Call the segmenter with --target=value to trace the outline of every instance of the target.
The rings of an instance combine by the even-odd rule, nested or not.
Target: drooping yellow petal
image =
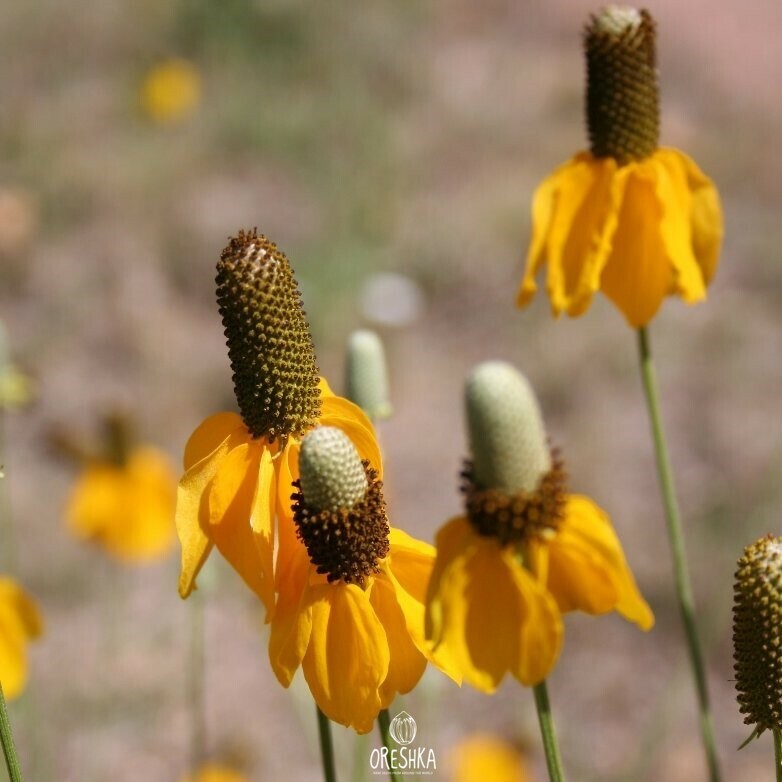
[[[272,610],[273,574],[271,570],[265,570],[259,551],[260,546],[252,524],[255,498],[259,500],[259,507],[269,503],[269,492],[273,491],[273,486],[259,486],[261,458],[266,446],[260,440],[240,444],[225,456],[208,488],[209,523],[204,529],[209,538],[216,544],[221,553],[247,584],[264,602],[268,611]],[[264,479],[273,481],[274,474],[267,460],[263,475]],[[258,518],[257,522],[262,528],[263,524]]]
[[[181,782],[249,782],[246,776],[230,768],[210,763],[201,768],[192,775],[188,775],[182,778]]]
[[[321,376],[319,379],[318,386],[322,399],[335,396],[335,395],[327,381],[326,378]]]
[[[689,214],[692,251],[701,271],[703,280],[708,285],[716,271],[723,234],[723,217],[719,194],[712,180],[704,174],[692,158],[677,149],[660,149],[655,155],[660,157],[669,170],[679,169],[683,172],[686,185],[691,197]]]
[[[620,543],[607,515],[587,497],[572,494],[568,499],[562,524],[549,546],[550,555],[548,587],[564,610],[580,610],[596,614],[614,610],[644,630],[650,630],[654,623],[654,617],[650,608],[641,595],[626,560]],[[612,590],[600,571],[608,576],[613,585]],[[612,605],[608,599],[612,591],[616,594]]]
[[[312,622],[311,594],[307,591],[310,562],[305,550],[302,545],[299,553],[291,562],[280,578],[278,599],[272,619],[269,643],[269,654],[271,666],[280,683],[287,688],[290,684],[303,659],[310,641]]]
[[[400,529],[391,528],[389,537],[390,551],[386,567],[388,577],[394,586],[396,599],[404,615],[407,630],[418,649],[437,667],[461,685],[461,674],[458,668],[449,658],[446,649],[432,650],[431,645],[426,641],[425,624],[427,590],[435,562],[436,551],[433,546],[410,536]]]
[[[601,288],[620,310],[632,327],[637,328],[647,324],[656,313],[665,297],[674,287],[674,271],[668,258],[661,231],[662,207],[656,192],[657,176],[654,168],[643,164],[630,163],[622,169],[626,182],[611,253],[602,275]]]
[[[612,238],[616,228],[616,205],[621,197],[622,177],[616,177],[616,164],[611,158],[595,159],[585,152],[574,157],[567,169],[560,174],[555,196],[556,202],[546,245],[548,272],[547,287],[554,313],[568,312],[573,317],[585,311],[599,287],[601,274],[609,256]]]
[[[441,535],[445,531],[446,549],[451,549],[461,533],[461,553],[447,552],[448,562],[440,571],[436,565],[429,592],[429,607],[434,620],[431,627],[439,630],[439,638],[433,638],[437,648],[442,645],[448,649],[454,661],[460,666],[465,680],[481,691],[493,693],[508,670],[524,685],[534,685],[546,677],[557,659],[562,642],[562,625],[559,611],[552,597],[518,562],[511,551],[502,549],[494,540],[464,533],[458,519],[449,523],[438,536],[438,561],[441,555]]]
[[[688,303],[694,303],[703,299],[706,294],[703,274],[694,254],[692,235],[692,196],[684,167],[676,156],[662,155],[658,152],[645,164],[655,178],[656,184],[656,192],[662,216],[660,223],[660,232],[667,260],[674,273],[673,286],[669,293],[675,293]]]
[[[321,710],[333,721],[353,728],[360,733],[370,732],[382,704],[379,689],[388,674],[390,655],[386,634],[370,603],[368,595],[357,585],[340,583],[312,586],[312,628],[309,646],[303,660],[303,670],[312,694]]]
[[[277,484],[278,480],[271,451],[267,448],[262,448],[257,480],[252,505],[250,524],[252,530],[262,576],[261,585],[263,592],[262,599],[267,609],[266,622],[270,621],[274,606],[274,556],[275,534],[274,522],[277,502]]]
[[[397,694],[403,694],[413,690],[426,669],[426,658],[414,642],[408,629],[405,615],[398,601],[393,582],[382,576],[374,577],[370,592],[370,602],[385,631],[390,654],[388,673],[380,688],[382,708],[389,706]],[[423,629],[423,616],[421,616],[421,632]]]
[[[275,566],[275,573],[280,575],[285,573],[289,567],[292,559],[303,549],[303,545],[298,539],[293,516],[291,495],[296,491],[292,483],[299,478],[298,460],[300,444],[297,440],[289,439],[285,449],[277,458],[276,468],[278,477],[277,492],[277,554]]]
[[[6,698],[10,700],[18,696],[24,688],[28,677],[28,670],[26,646],[29,641],[37,637],[42,633],[43,625],[36,603],[16,582],[8,578],[0,578],[0,681]]]
[[[322,426],[333,426],[342,430],[352,441],[362,459],[367,459],[372,467],[377,470],[381,479],[383,473],[382,460],[373,425],[367,416],[359,407],[348,400],[334,395],[323,400],[319,422]]]
[[[194,465],[217,449],[228,437],[244,427],[243,421],[238,414],[230,412],[221,412],[208,417],[193,432],[185,445],[183,462],[185,471],[189,470]]]
[[[106,520],[113,520],[122,503],[122,477],[118,468],[113,465],[98,463],[87,467],[74,485],[66,507],[65,515],[70,531],[77,536],[87,539],[98,537],[104,529]]]
[[[237,429],[228,434],[213,451],[190,467],[180,480],[177,494],[176,515],[176,527],[182,549],[181,571],[179,582],[179,593],[182,598],[186,598],[196,586],[195,580],[214,544],[205,530],[209,528],[209,506],[206,491],[226,455],[234,448],[249,441],[249,434],[243,429]],[[190,452],[194,455],[199,452],[195,448]]]

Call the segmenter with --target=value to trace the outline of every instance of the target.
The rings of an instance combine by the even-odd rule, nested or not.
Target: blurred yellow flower
[[[16,697],[24,690],[27,679],[27,670],[26,647],[29,641],[41,635],[43,626],[38,607],[32,598],[10,577],[0,577],[0,679],[5,697],[10,700]]]
[[[172,58],[158,64],[149,71],[140,88],[139,99],[142,110],[152,121],[164,124],[173,124],[189,117],[199,104],[201,92],[201,78],[198,70],[193,64],[181,59]]]
[[[183,777],[181,782],[247,782],[247,777],[240,773],[227,767],[214,764],[209,764],[204,766],[194,774]]]
[[[422,677],[430,653],[424,637],[424,598],[434,559],[434,548],[389,526],[381,484],[376,471],[363,461],[345,433],[323,426],[305,437],[301,447],[301,491],[293,496],[294,519],[299,540],[287,568],[279,573],[277,609],[271,623],[269,651],[272,668],[283,686],[288,688],[299,665],[321,711],[330,719],[364,733],[370,731],[380,710],[388,707],[397,694],[411,691]]]
[[[520,752],[510,744],[491,734],[473,734],[462,741],[452,752],[452,760],[454,771],[452,782],[532,782],[532,777]]]
[[[591,146],[554,171],[535,191],[532,208],[532,239],[516,304],[524,307],[536,293],[535,277],[544,264],[548,266],[546,285],[553,313],[579,316],[587,310],[596,291],[601,290],[616,305],[633,328],[643,327],[654,317],[666,295],[679,295],[687,304],[702,300],[716,269],[723,230],[720,200],[714,184],[689,157],[678,150],[658,147],[659,111],[654,24],[647,12],[612,5],[593,19],[584,36],[587,59],[587,116]]]
[[[473,460],[463,474],[467,514],[448,521],[436,536],[437,557],[427,593],[427,635],[437,652],[444,653],[468,683],[485,692],[494,692],[507,671],[525,685],[536,685],[546,678],[558,658],[562,642],[562,612],[579,610],[596,615],[615,610],[644,630],[651,629],[655,618],[639,591],[607,515],[587,497],[566,494],[563,463],[549,448],[537,401],[526,379],[508,363],[488,362],[478,366],[468,380],[466,398]]]
[[[98,460],[88,465],[74,486],[66,508],[66,518],[69,529],[75,536],[96,542],[112,555],[125,562],[140,562],[161,557],[169,551],[174,541],[174,515],[176,491],[176,477],[167,454],[149,446],[132,449],[121,464]]]
[[[298,453],[302,436],[318,426],[332,426],[345,430],[360,452],[379,472],[383,469],[371,421],[356,405],[333,394],[324,379],[318,377],[311,337],[296,282],[287,257],[263,235],[242,231],[225,249],[218,264],[218,302],[223,319],[234,376],[235,391],[241,414],[222,412],[207,418],[195,431],[185,447],[184,468],[177,495],[176,524],[183,553],[178,593],[185,599],[192,591],[198,574],[214,545],[265,604],[268,620],[274,609],[274,570],[284,570],[297,546],[290,505],[291,485],[298,476]]]

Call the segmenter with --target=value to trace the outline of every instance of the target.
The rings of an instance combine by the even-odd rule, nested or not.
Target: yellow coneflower
[[[91,457],[72,489],[66,507],[65,516],[69,529],[75,536],[96,543],[117,559],[130,563],[142,562],[157,559],[170,551],[175,539],[174,514],[176,491],[176,477],[169,456],[151,445],[130,445],[125,422],[119,415],[107,418],[106,447],[100,457]]]
[[[676,149],[658,147],[659,105],[654,23],[648,12],[611,5],[591,19],[584,36],[587,65],[586,113],[591,147],[555,170],[535,191],[532,209],[532,238],[517,303],[524,307],[537,291],[535,277],[544,264],[548,267],[546,286],[554,314],[582,315],[588,308],[595,292],[600,290],[612,300],[632,327],[642,327],[652,319],[666,295],[676,294],[690,304],[702,300],[716,268],[722,236],[722,215],[717,188],[690,158]]]
[[[608,516],[587,497],[567,494],[562,459],[548,448],[544,426],[535,395],[525,378],[507,363],[488,362],[475,368],[466,385],[466,401],[472,460],[463,474],[467,513],[448,522],[436,536],[437,559],[429,587],[427,602],[427,634],[436,650],[442,649],[468,683],[483,691],[492,693],[508,671],[524,685],[534,685],[544,680],[556,662],[562,640],[561,612],[580,610],[596,615],[615,610],[646,631],[653,625],[653,615],[638,590]]]
[[[199,71],[191,62],[177,58],[172,58],[156,64],[147,74],[140,87],[139,98],[141,108],[148,118],[160,124],[174,124],[187,118],[197,108],[201,94],[201,79]]]
[[[240,414],[225,411],[209,417],[195,430],[184,450],[184,473],[179,485],[175,520],[183,552],[179,591],[183,598],[191,594],[197,575],[214,545],[262,600],[270,617],[274,607],[274,569],[284,572],[298,547],[289,502],[292,482],[298,478],[298,453],[302,436],[319,426],[334,426],[346,432],[361,454],[380,474],[382,465],[371,422],[356,405],[333,394],[318,373],[312,342],[298,287],[288,260],[272,241],[254,231],[240,232],[225,249],[217,266],[217,298],[224,325]]]
[[[417,684],[425,669],[428,651],[424,635],[424,596],[434,560],[434,548],[390,527],[378,472],[363,459],[343,431],[323,426],[305,436],[300,451],[300,478],[293,508],[299,544],[287,570],[278,579],[279,600],[272,624],[269,648],[272,667],[283,686],[288,686],[300,665],[317,705],[328,718],[362,733],[368,732],[381,709],[386,708],[398,693],[407,693]]]
[[[40,636],[43,630],[43,623],[36,603],[31,596],[9,577],[0,576],[0,682],[6,699],[14,699],[24,690],[28,675],[27,652],[26,648],[29,642]]]
[[[457,745],[452,753],[454,772],[452,776],[453,782],[531,782],[532,777],[520,752],[512,745],[496,736],[489,734],[474,734],[466,738]]]
[[[210,763],[202,767],[192,775],[188,775],[182,778],[181,782],[248,782],[246,776],[230,768],[220,765]]]

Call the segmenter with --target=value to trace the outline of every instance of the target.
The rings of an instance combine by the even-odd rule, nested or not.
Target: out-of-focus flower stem
[[[549,776],[551,782],[564,782],[565,778],[548,697],[546,684],[544,680],[533,688],[534,695]]]
[[[324,782],[336,782],[336,777],[333,745],[330,721],[322,711],[316,706],[317,713]]]
[[[642,326],[638,331],[638,341],[641,371],[654,445],[659,480],[663,501],[674,570],[675,586],[699,703],[700,723],[710,782],[719,782],[721,778],[717,754],[702,651],[696,627],[694,601],[686,557],[681,521],[676,494],[673,472],[663,429],[656,379],[647,330]]]
[[[207,736],[205,716],[204,691],[204,657],[205,653],[204,622],[205,607],[204,602],[205,594],[196,593],[191,595],[190,660],[188,683],[188,691],[191,722],[191,768],[195,772],[205,760]]]
[[[378,725],[384,747],[388,750],[390,758],[391,749],[390,742],[390,717],[387,709],[382,709],[378,715]],[[389,779],[393,782],[399,782],[399,778],[395,770],[389,767],[388,773]],[[389,759],[389,766],[391,765]]]
[[[10,782],[22,782],[22,774],[12,735],[11,728],[4,695],[0,684],[0,742],[2,746]]]
[[[782,731],[776,728],[773,731],[773,736],[775,755],[775,778],[778,782],[782,782]]]

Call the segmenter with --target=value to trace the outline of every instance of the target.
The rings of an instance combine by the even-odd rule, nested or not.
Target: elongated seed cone
[[[236,397],[243,420],[254,437],[285,441],[290,436],[300,437],[317,423],[321,403],[313,344],[297,284],[287,257],[266,237],[253,230],[237,234],[223,251],[217,266],[217,299],[226,335]]]
[[[465,390],[466,410],[472,456],[472,480],[479,489],[498,489],[509,495],[535,491],[552,465],[544,424],[535,393],[526,378],[511,365],[503,362],[493,361],[478,365],[468,378]]]
[[[352,333],[348,342],[346,368],[346,396],[365,411],[372,420],[389,418],[393,410],[389,400],[389,389],[387,368],[384,348],[381,339],[373,330],[359,330]]]
[[[608,6],[596,16],[592,16],[584,34],[587,76],[586,97],[586,115],[591,151],[596,158],[612,157],[621,165],[633,160],[640,160],[652,154],[658,148],[659,130],[659,91],[656,58],[655,24],[648,11],[619,6]]]
[[[766,729],[782,729],[782,538],[769,535],[748,546],[737,564],[733,616],[734,666],[740,711],[745,716],[744,723],[755,725],[758,733]]]

